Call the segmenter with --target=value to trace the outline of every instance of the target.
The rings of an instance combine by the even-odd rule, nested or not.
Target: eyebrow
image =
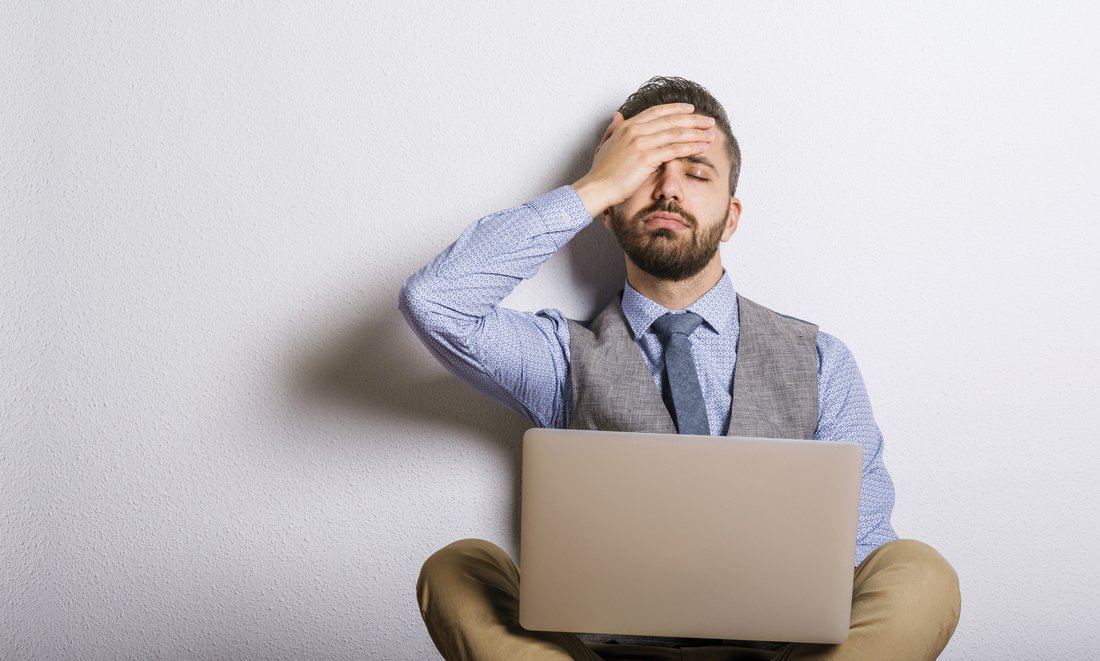
[[[718,171],[716,166],[707,158],[701,155],[694,155],[683,157],[680,160],[686,161],[693,164],[702,165],[708,167],[717,173]]]

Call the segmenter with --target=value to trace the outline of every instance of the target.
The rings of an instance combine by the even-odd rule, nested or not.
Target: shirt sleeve
[[[815,433],[815,439],[855,442],[861,445],[864,451],[856,555],[855,561],[857,565],[878,546],[898,538],[890,523],[895,495],[892,480],[883,461],[883,437],[875,421],[862,376],[850,351],[840,340],[824,332],[818,332],[817,347],[819,358],[819,395],[820,407],[818,427]]]
[[[567,423],[569,399],[569,328],[561,311],[550,309],[531,314],[503,308],[498,305],[520,282],[534,276],[541,264],[592,221],[574,189],[565,185],[525,204],[484,217],[465,230],[455,242],[407,280],[401,290],[398,308],[433,355],[446,367],[465,382],[544,427],[562,427]]]

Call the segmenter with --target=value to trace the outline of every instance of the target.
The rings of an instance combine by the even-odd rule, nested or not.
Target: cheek
[[[617,207],[630,213],[636,213],[653,203],[656,196],[656,178],[651,178],[626,198]]]
[[[644,208],[645,204],[640,204],[633,198],[629,198],[615,207],[616,212],[623,218],[633,218],[640,210]]]

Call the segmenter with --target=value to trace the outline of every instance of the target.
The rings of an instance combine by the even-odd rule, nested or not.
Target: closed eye
[[[717,174],[717,169],[711,161],[702,155],[694,155],[681,158],[681,161],[685,164],[684,171],[687,176],[700,181],[710,181],[710,172]]]

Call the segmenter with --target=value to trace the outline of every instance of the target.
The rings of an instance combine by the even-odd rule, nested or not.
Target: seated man
[[[735,195],[741,155],[723,107],[700,85],[678,78],[653,78],[627,99],[604,133],[589,172],[578,181],[515,208],[486,216],[467,229],[456,242],[405,282],[400,301],[402,312],[432,353],[463,380],[543,427],[706,434],[849,440],[862,444],[864,454],[851,625],[848,641],[838,645],[781,644],[745,648],[722,640],[582,640],[575,634],[527,631],[518,625],[518,569],[502,550],[486,542],[469,539],[446,546],[426,561],[417,587],[421,610],[432,639],[446,659],[755,658],[798,659],[931,659],[939,655],[955,629],[961,607],[956,572],[934,549],[913,540],[898,540],[890,521],[895,491],[882,459],[882,436],[875,423],[861,376],[846,345],[811,324],[778,314],[739,295],[723,268],[719,246],[736,232],[741,206]],[[596,217],[614,233],[625,251],[627,278],[622,295],[615,297],[588,327],[567,320],[559,310],[524,313],[499,307],[500,300]],[[754,325],[805,339],[794,343],[761,342],[752,350],[770,352],[768,362],[794,374],[784,388],[768,390],[766,406],[741,406],[738,393],[759,388],[762,377],[737,371],[741,332]],[[649,374],[663,398],[625,408],[614,394],[627,372]],[[692,369],[667,371],[664,341],[673,328],[689,337]]]

